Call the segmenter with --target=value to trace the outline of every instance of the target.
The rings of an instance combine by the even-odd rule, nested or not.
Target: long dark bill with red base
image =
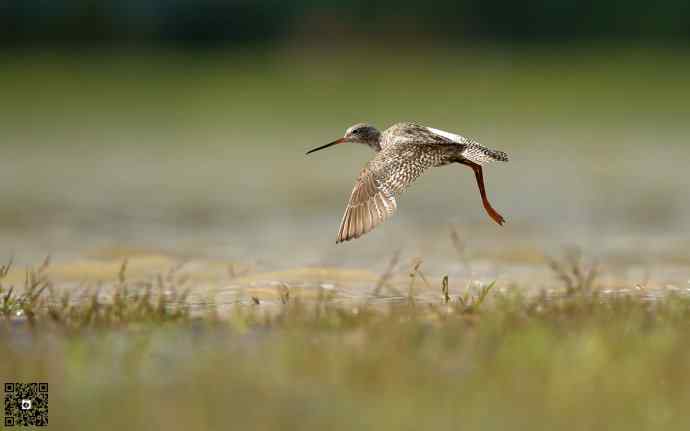
[[[337,140],[330,143],[313,149],[307,152],[306,155],[332,146],[338,144],[346,142],[345,138],[341,138]]]

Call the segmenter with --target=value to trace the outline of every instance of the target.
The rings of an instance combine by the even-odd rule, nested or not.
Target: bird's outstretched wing
[[[433,166],[433,159],[425,156],[423,147],[412,146],[402,150],[387,149],[380,152],[364,167],[359,176],[353,190],[343,216],[337,238],[337,243],[357,238],[368,232],[391,216],[397,208],[396,197],[421,175],[426,168]]]

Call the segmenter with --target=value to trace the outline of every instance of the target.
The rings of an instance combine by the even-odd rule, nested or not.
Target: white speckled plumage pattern
[[[447,132],[410,123],[399,123],[390,127],[378,136],[378,145],[368,144],[373,148],[381,148],[376,155],[362,170],[353,190],[341,222],[337,242],[345,241],[356,238],[370,231],[393,214],[397,207],[396,198],[428,168],[442,166],[450,163],[468,161],[480,165],[494,160],[508,161],[506,153],[486,148],[467,138]]]

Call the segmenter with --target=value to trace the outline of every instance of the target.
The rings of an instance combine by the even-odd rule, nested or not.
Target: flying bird
[[[362,123],[348,127],[344,136],[330,143],[310,150],[306,155],[338,144],[349,143],[357,143],[367,145],[377,153],[361,171],[355,185],[344,213],[338,233],[336,243],[357,238],[368,232],[391,216],[397,208],[396,198],[428,168],[442,166],[453,163],[459,163],[470,167],[474,172],[484,208],[490,217],[501,226],[506,221],[491,205],[487,197],[483,178],[482,165],[494,161],[509,161],[506,153],[484,147],[473,140],[460,135],[412,123],[398,123],[381,132],[371,125]]]

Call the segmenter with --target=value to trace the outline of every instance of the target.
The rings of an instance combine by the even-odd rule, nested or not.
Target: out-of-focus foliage
[[[637,0],[626,1],[562,0],[519,2],[500,0],[442,0],[422,3],[410,0],[381,0],[373,2],[360,0],[315,2],[303,0],[290,1],[266,0],[229,1],[209,0],[106,0],[100,1],[78,0],[7,0],[0,3],[0,44],[7,46],[23,46],[35,44],[84,44],[103,43],[119,45],[142,44],[199,47],[253,43],[270,43],[301,36],[309,40],[320,40],[325,35],[340,37],[367,35],[405,37],[412,39],[418,35],[451,40],[465,39],[541,43],[606,39],[645,41],[675,40],[681,44],[690,39],[690,4],[685,0],[667,0],[656,2]]]
[[[162,274],[153,285],[130,277],[123,264],[114,282],[114,293],[93,289],[79,303],[54,290],[47,261],[36,270],[28,270],[22,293],[16,293],[4,279],[11,265],[0,266],[0,376],[5,380],[50,382],[50,426],[56,429],[136,430],[153,428],[167,431],[192,429],[329,430],[375,429],[492,430],[518,429],[541,430],[687,430],[690,425],[687,409],[690,398],[690,304],[682,291],[651,301],[644,288],[617,295],[571,279],[588,278],[584,266],[552,262],[553,270],[564,276],[560,294],[524,297],[517,290],[491,291],[483,305],[478,295],[461,298],[452,292],[442,303],[442,285],[418,283],[418,290],[436,291],[437,301],[422,303],[409,296],[379,307],[367,302],[342,303],[326,291],[311,300],[283,285],[280,303],[259,300],[220,309],[215,301],[205,305],[209,312],[195,317],[187,313],[179,273]],[[113,405],[122,414],[113,415]],[[467,308],[468,298],[476,306]]]

